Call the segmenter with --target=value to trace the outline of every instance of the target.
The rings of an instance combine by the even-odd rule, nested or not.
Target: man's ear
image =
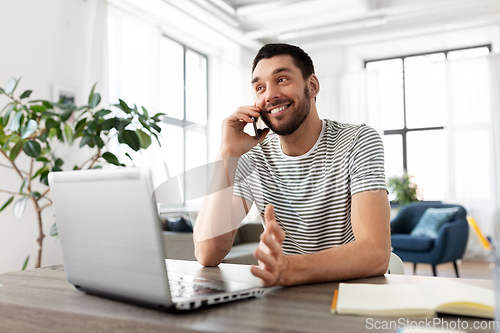
[[[310,97],[311,99],[315,98],[318,94],[320,89],[319,80],[315,74],[311,74],[309,78],[308,77],[308,82]]]

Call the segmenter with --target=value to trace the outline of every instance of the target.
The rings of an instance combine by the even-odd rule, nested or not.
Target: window
[[[180,175],[184,202],[197,198],[190,198],[187,188],[194,185],[189,183],[191,177],[187,177],[185,172],[206,164],[208,159],[207,121],[208,117],[207,60],[206,56],[191,49],[182,44],[164,36],[161,38],[160,55],[160,111],[165,113],[162,135],[166,142],[168,158],[165,164],[169,175]]]
[[[146,151],[134,152],[118,145],[110,148],[127,164],[151,168],[153,187],[156,188],[169,179],[174,187],[174,195],[165,202],[171,209],[177,209],[177,205],[187,205],[188,201],[194,205],[201,198],[186,193],[194,181],[199,188],[208,187],[206,177],[194,180],[190,177],[186,177],[186,172],[200,166],[206,166],[208,159],[207,153],[208,149],[207,121],[208,117],[208,63],[207,56],[196,51],[183,44],[164,35],[157,26],[128,10],[114,5],[110,5],[108,15],[109,87],[109,100],[114,104],[120,98],[130,105],[144,106],[151,115],[160,112],[167,114],[159,125],[162,129],[160,138],[161,148],[153,139],[153,144]],[[129,162],[124,153],[129,154],[134,160]]]
[[[366,70],[378,71],[380,107],[382,111],[382,125],[384,129],[383,139],[385,148],[386,168],[386,176],[389,178],[407,173],[422,191],[421,195],[426,200],[443,200],[445,193],[446,182],[444,175],[447,171],[448,158],[447,154],[446,115],[447,109],[446,72],[445,61],[477,56],[486,55],[490,52],[490,45],[407,56],[379,60],[365,61]]]

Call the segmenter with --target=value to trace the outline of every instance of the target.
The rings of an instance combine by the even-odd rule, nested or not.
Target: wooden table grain
[[[282,288],[270,288],[263,297],[227,303],[188,312],[163,312],[89,295],[79,291],[66,281],[63,265],[59,265],[0,275],[0,328],[0,332],[190,332],[368,332],[367,318],[355,316],[335,316],[330,314],[330,306],[334,290],[338,287],[338,283],[324,283]],[[243,265],[222,264],[218,267],[203,268],[197,262],[176,260],[166,260],[169,271],[192,273],[211,278],[223,278],[229,280],[258,284],[259,280],[251,275],[249,266]],[[357,283],[413,283],[433,277],[404,276],[400,275],[386,275],[367,279],[351,280]],[[487,321],[476,318],[439,315],[439,318],[452,324],[467,322],[468,327],[467,332],[493,332],[493,329],[476,329],[472,327],[474,321]],[[463,282],[493,289],[493,283],[489,280],[459,279]],[[379,332],[396,332],[397,328],[393,328],[373,330]],[[385,318],[377,320],[395,320]]]

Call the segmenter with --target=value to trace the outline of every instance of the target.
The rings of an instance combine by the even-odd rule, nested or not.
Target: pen
[[[336,309],[338,294],[338,289],[335,289],[331,306],[331,314],[335,314],[337,313]]]

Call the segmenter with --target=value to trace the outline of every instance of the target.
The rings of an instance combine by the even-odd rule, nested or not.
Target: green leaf
[[[129,106],[121,99],[119,99],[119,104],[115,106],[117,106],[118,107],[126,113],[129,114],[132,112]]]
[[[133,161],[132,157],[127,153],[125,153],[125,157],[126,156],[132,161]]]
[[[103,117],[111,113],[112,113],[112,111],[105,109],[101,109],[103,110],[100,110],[95,113],[95,117]]]
[[[54,166],[51,171],[56,172],[62,171],[63,170],[59,167],[57,166]]]
[[[4,210],[14,199],[14,196],[11,197],[4,202],[4,203],[0,208],[0,212]]]
[[[4,94],[5,93],[4,89],[0,87],[0,94]]]
[[[160,116],[164,116],[167,114],[163,113],[159,112],[161,113],[157,113],[152,117],[150,118],[153,119],[158,118],[158,120],[154,120],[158,122],[159,120],[160,122],[159,118]]]
[[[101,99],[101,97],[99,93],[95,93],[91,95],[89,101],[89,107],[93,109],[94,108],[100,103]]]
[[[49,138],[53,138],[53,137],[57,136],[57,134],[58,128],[53,128],[55,127],[51,128],[50,127],[49,134]]]
[[[93,135],[93,139],[95,143],[99,148],[103,148],[104,147],[104,143],[102,139],[99,135],[95,135],[94,137]]]
[[[20,193],[23,193],[23,191],[27,181],[27,177],[24,177],[23,180],[22,184],[20,188]]]
[[[88,100],[88,104],[91,104],[91,100],[94,94],[95,88],[97,84],[97,81],[93,86],[89,95]]]
[[[24,141],[20,140],[22,141],[18,141],[12,148],[10,152],[9,157],[12,161],[14,161],[22,149],[23,147]]]
[[[40,156],[41,152],[41,147],[39,143],[38,142],[33,140],[29,140],[24,143],[24,147],[23,147],[25,154],[33,158],[37,158]]]
[[[115,118],[109,118],[111,119],[106,119],[102,122],[101,127],[103,131],[109,130],[114,127],[115,122]]]
[[[148,118],[149,117],[148,114],[147,109],[143,106],[140,107],[142,108],[144,117]]]
[[[161,132],[161,128],[157,125],[153,123],[152,122],[151,126],[154,129],[159,133]]]
[[[114,118],[118,120],[118,124],[115,124],[115,128],[120,132],[122,132],[131,122],[131,120],[130,119],[120,120],[118,118]]]
[[[46,128],[50,129],[53,128],[60,128],[60,122],[56,120],[52,119],[46,119],[45,124]]]
[[[18,81],[13,77],[9,79],[6,85],[5,92],[7,95],[11,95],[14,91],[17,85]]]
[[[50,162],[49,161],[47,158],[43,157],[40,157],[36,159],[36,161],[46,163]]]
[[[110,152],[104,152],[102,156],[108,163],[119,166],[123,166],[125,165],[121,164],[116,156]]]
[[[19,221],[20,221],[21,218],[25,210],[27,201],[29,198],[28,196],[24,196],[14,203],[13,210],[13,214],[15,219]]]
[[[10,105],[5,115],[2,120],[2,125],[4,128],[8,124],[11,112],[13,111],[15,107],[15,103],[10,103]]]
[[[34,191],[30,193],[31,198],[32,197],[36,197],[35,198],[41,197],[41,195],[38,191]]]
[[[79,148],[80,147],[84,147],[82,146],[89,145],[89,147],[92,142],[92,140],[91,136],[87,135],[84,135],[81,141],[80,142]]]
[[[92,134],[96,133],[97,129],[97,122],[95,119],[91,121],[87,124],[87,130],[88,134]]]
[[[58,231],[56,222],[55,222],[50,229],[49,235],[53,237],[58,236]]]
[[[38,126],[35,120],[31,119],[30,119],[27,124],[26,127],[22,127],[20,132],[21,136],[21,139],[24,139],[28,137],[35,132],[38,128]]]
[[[20,99],[27,98],[31,95],[32,91],[33,90],[27,90],[25,91],[21,94]]]
[[[65,122],[70,118],[74,111],[73,109],[69,109],[65,111],[60,115],[61,120],[64,122]]]
[[[64,127],[64,132],[66,139],[67,143],[71,146],[73,144],[74,138],[74,134],[71,127],[67,124],[65,124]]]
[[[43,105],[33,105],[29,107],[31,108],[30,109],[35,112],[40,113],[41,113],[47,110],[47,107]]]
[[[151,144],[151,137],[143,131],[141,130],[136,130],[136,132],[140,140],[140,144],[142,149],[144,149],[148,148]]]
[[[146,122],[146,121],[140,118],[138,119],[139,121],[144,127],[150,131],[151,131],[149,127],[150,127]]]
[[[14,108],[14,104],[16,103],[12,102],[10,103],[8,103],[2,110],[1,112],[0,110],[0,114],[3,113],[4,110],[8,108],[7,114],[11,114],[10,113]]]
[[[22,270],[23,271],[26,269],[29,261],[30,256],[27,256],[27,257],[23,265]]]
[[[49,172],[50,171],[46,170],[45,171],[41,173],[40,178],[40,182],[45,185],[48,186],[49,186],[48,181],[48,176]]]
[[[129,130],[125,130],[119,134],[119,142],[127,144],[129,147],[135,151],[138,151],[141,147],[140,139],[139,138],[138,134],[134,131]],[[121,136],[121,140],[120,142],[120,138]]]
[[[77,124],[75,127],[75,137],[79,134],[80,134],[87,124],[87,120],[85,119],[81,119]]]
[[[13,132],[15,132],[20,128],[21,118],[23,116],[23,112],[21,111],[17,111],[17,112],[12,119],[9,126],[9,130]]]
[[[155,138],[159,146],[161,147],[161,143],[159,139],[157,134],[155,133],[151,133]]]
[[[37,171],[32,178],[33,179],[34,179],[38,176],[44,172],[49,170],[48,166],[46,165],[44,166],[38,170]]]
[[[49,101],[41,100],[41,101],[43,105],[44,106],[48,109],[54,109],[54,105],[50,102]]]
[[[64,161],[60,158],[56,158],[54,162],[54,165],[57,166],[61,167],[64,163]]]

